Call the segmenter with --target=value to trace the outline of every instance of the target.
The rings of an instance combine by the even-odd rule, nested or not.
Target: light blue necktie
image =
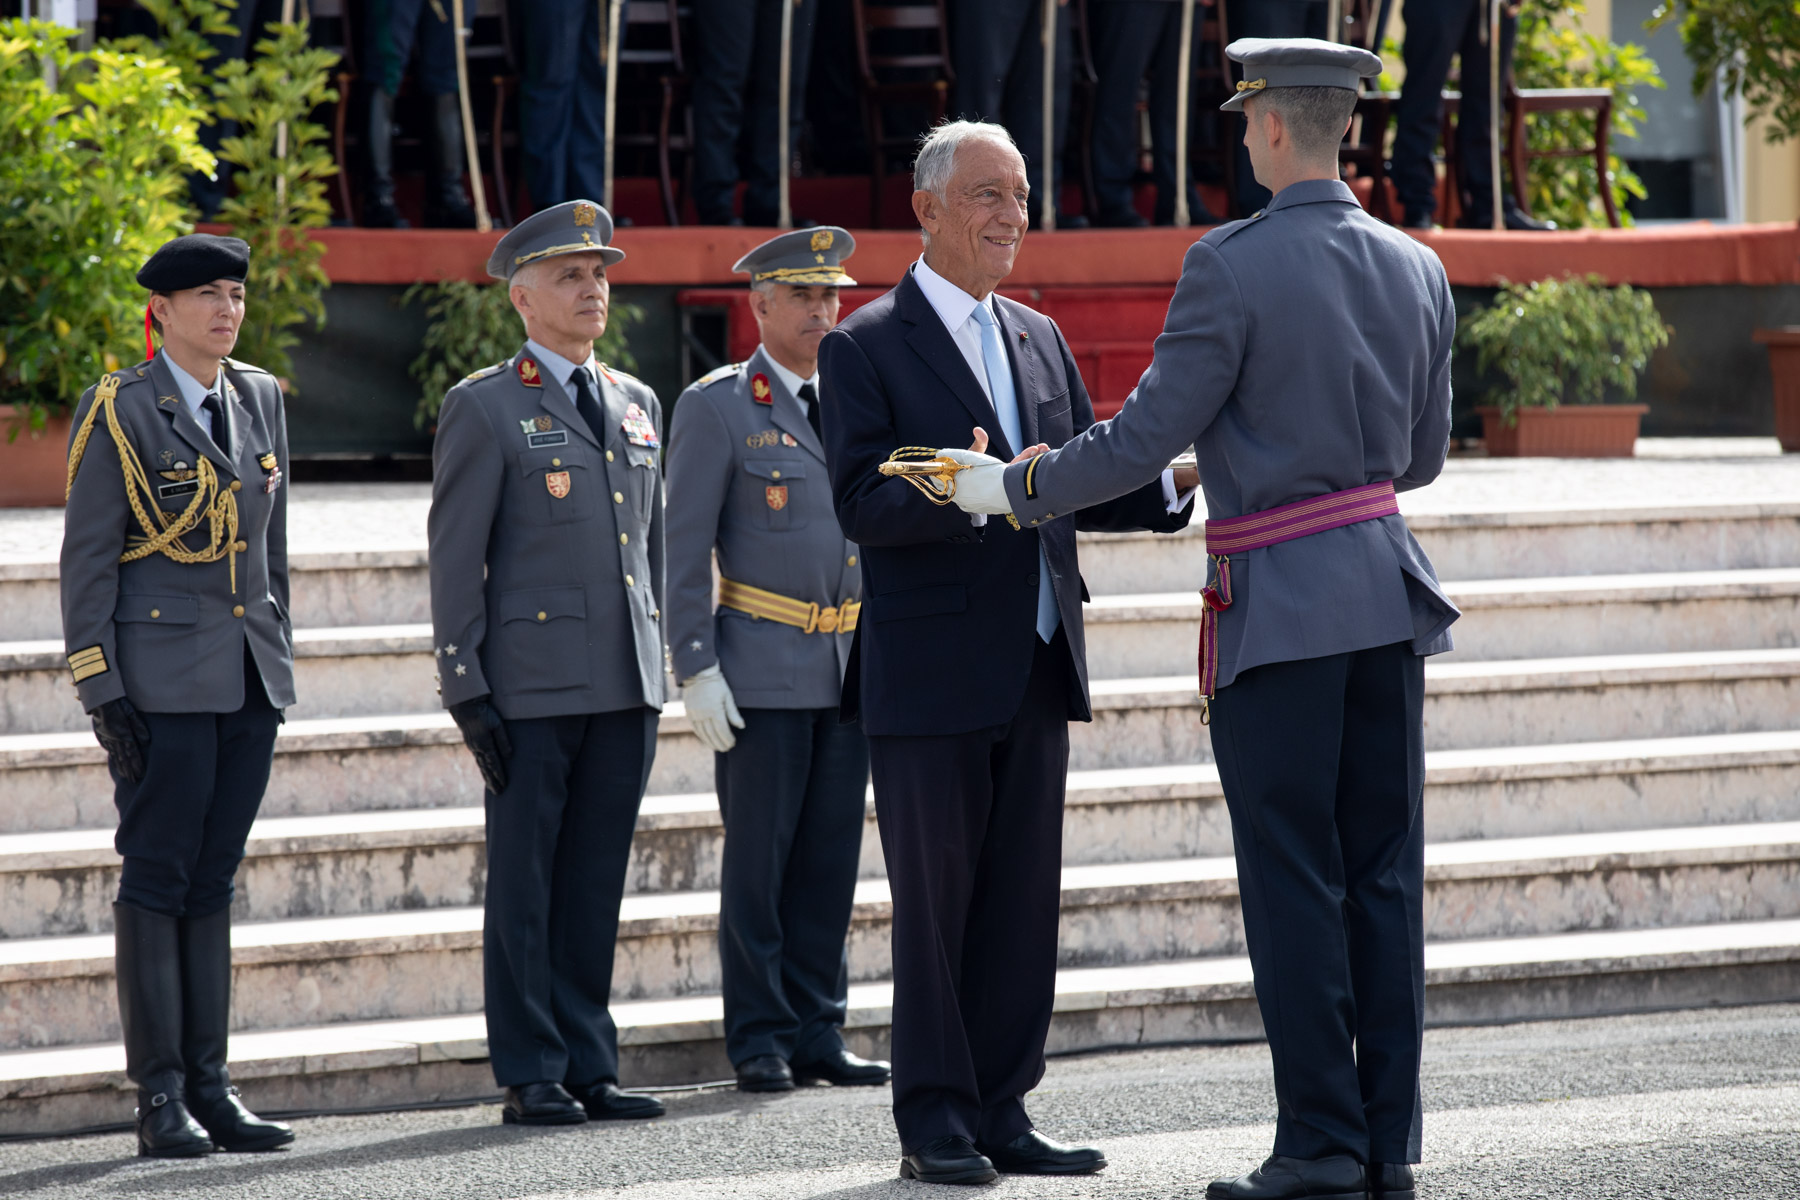
[[[990,398],[1008,444],[1017,451],[1025,447],[1015,387],[1001,334],[987,302],[976,304],[972,315],[981,327],[981,342]],[[1060,622],[1046,557],[1040,535],[1036,630],[1040,638],[1048,644]]]

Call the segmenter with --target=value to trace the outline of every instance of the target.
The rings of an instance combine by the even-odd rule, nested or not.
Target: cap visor
[[[1246,91],[1235,94],[1220,106],[1220,111],[1233,112],[1242,112],[1245,100],[1255,93]]]

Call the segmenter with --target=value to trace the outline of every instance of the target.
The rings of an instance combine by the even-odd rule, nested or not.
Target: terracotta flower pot
[[[1475,410],[1482,417],[1484,442],[1490,456],[1510,456],[1592,458],[1633,456],[1642,415],[1648,410],[1647,405],[1565,405],[1555,409],[1523,408],[1516,411],[1517,423],[1508,428],[1498,407],[1482,406]]]
[[[1800,325],[1781,328],[1755,330],[1754,340],[1767,346],[1773,382],[1773,394],[1776,434],[1784,452],[1800,452]]]
[[[29,429],[21,429],[16,439],[8,440],[15,423],[25,421],[25,413],[10,405],[0,405],[0,507],[61,507],[65,502],[67,451],[71,421],[68,415],[51,416],[44,430],[34,436]]]

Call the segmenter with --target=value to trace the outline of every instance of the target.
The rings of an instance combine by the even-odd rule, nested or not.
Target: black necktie
[[[571,380],[577,392],[576,406],[579,414],[588,427],[595,443],[603,443],[606,433],[606,422],[599,404],[592,374],[584,366],[575,368]]]
[[[218,448],[230,453],[230,433],[224,405],[220,396],[214,392],[209,392],[204,399],[201,408],[210,415],[211,427],[210,431],[212,439]]]
[[[806,405],[807,417],[810,426],[822,445],[823,441],[817,393],[813,384],[809,381],[803,383],[798,390],[798,398]]]

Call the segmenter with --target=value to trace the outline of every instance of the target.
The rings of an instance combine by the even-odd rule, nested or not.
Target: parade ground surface
[[[46,1200],[108,1197],[404,1200],[617,1197],[633,1200],[788,1200],[802,1197],[853,1200],[927,1196],[931,1186],[899,1181],[888,1089],[809,1089],[767,1098],[721,1088],[670,1094],[664,1120],[530,1131],[501,1126],[496,1106],[299,1120],[290,1151],[176,1163],[133,1160],[129,1133],[0,1145],[0,1194]],[[1422,1197],[1597,1200],[1684,1197],[1769,1199],[1800,1195],[1800,1006],[1789,1005],[1429,1031],[1425,1044]],[[1004,1176],[989,1194],[1005,1197],[1116,1197],[1122,1200],[1201,1197],[1209,1178],[1252,1166],[1271,1144],[1275,1107],[1266,1047],[1249,1045],[1134,1050],[1053,1060],[1029,1108],[1046,1134],[1100,1144],[1112,1164],[1099,1176],[1067,1179]]]

